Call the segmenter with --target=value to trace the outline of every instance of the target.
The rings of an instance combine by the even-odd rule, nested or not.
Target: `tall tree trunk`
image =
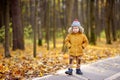
[[[0,30],[5,24],[5,17],[4,19],[5,15],[5,3],[6,1],[5,0],[1,0],[0,5]],[[0,43],[3,43],[4,46],[4,38],[2,37],[0,37]],[[0,32],[0,34],[1,34],[1,33]]]
[[[5,17],[4,19],[5,13],[4,15],[5,10],[4,7],[5,7],[4,3],[5,5],[5,0],[1,0],[0,5],[0,29],[4,24],[5,26],[5,19],[4,21]]]
[[[117,12],[116,12],[118,16],[117,23],[118,21],[118,25],[117,26],[120,31],[120,21],[119,23],[120,19],[120,6],[119,8],[120,4],[120,0],[119,1],[117,0]],[[120,34],[119,35],[120,37]]]
[[[116,5],[116,18],[115,19],[116,23],[115,23],[117,31],[118,30],[120,30],[120,6],[119,8],[120,4],[120,0],[117,0],[115,1],[116,3],[115,7]],[[120,42],[120,34],[117,34],[117,36]]]
[[[11,57],[9,49],[9,0],[6,0],[5,9],[5,57]]]
[[[66,51],[65,46],[64,44],[65,44],[64,40],[66,36],[66,31],[65,33],[66,27],[66,13],[65,15],[66,12],[65,7],[62,7],[62,11],[63,10],[61,14],[61,16],[64,16],[59,19],[61,19],[62,27],[63,40],[63,43],[61,52],[64,52],[65,54],[65,49]],[[62,0],[62,5],[66,5],[65,2],[65,0]]]
[[[78,19],[79,18],[78,15],[78,0],[74,0],[74,8],[73,12],[75,13],[73,13],[75,17],[74,18]]]
[[[81,19],[80,20],[81,24],[84,24],[85,23],[84,20],[85,22],[84,17],[84,0],[81,0]]]
[[[24,38],[23,34],[24,32],[21,19],[21,15],[20,4],[20,0],[11,0],[12,3],[11,8],[12,21],[13,31],[13,50],[19,49],[24,50]]]
[[[96,44],[96,40],[95,29],[95,22],[94,9],[94,0],[91,0],[90,3],[90,20],[91,18],[90,23],[90,28],[91,26],[90,31],[91,29],[90,33],[91,31],[90,36],[90,43],[94,45]]]
[[[35,0],[35,12],[34,16],[35,14],[34,19],[35,17],[34,21],[35,19],[34,24],[34,30],[33,28],[34,36],[34,43],[33,48],[34,46],[33,50],[34,48],[34,57],[36,57],[36,36],[37,32],[36,28],[37,30],[36,22],[37,12],[36,8],[36,4],[37,4]]]
[[[101,5],[100,3],[101,7],[100,20],[100,24],[101,28],[105,31],[106,22],[105,21],[106,17],[105,19],[106,16],[105,13],[106,15],[105,10],[105,4],[104,0],[99,0],[101,1]]]
[[[107,0],[106,5],[106,25],[105,29],[106,37],[106,42],[107,44],[111,44],[111,22],[110,24],[111,20],[111,14],[112,10],[111,7],[112,9],[111,0]]]
[[[46,0],[45,3],[45,13],[44,20],[45,24],[44,27],[45,25],[46,36],[45,34],[46,38],[47,45],[47,49],[48,51],[50,47],[49,42],[50,38],[49,40],[49,33],[50,35],[49,31],[49,27],[50,23],[49,20],[50,22],[49,17],[50,17],[49,14],[49,0]]]
[[[54,10],[53,15],[53,19],[54,17],[53,22],[54,20],[53,25],[54,23],[53,28],[53,47],[56,48],[56,0],[54,0],[54,1],[53,5],[54,3],[53,10]]]
[[[97,37],[100,39],[100,29],[101,29],[99,25],[100,20],[99,19],[99,0],[96,0],[95,3],[95,24],[96,30],[95,28],[96,32],[95,30],[96,36]]]
[[[66,27],[67,25],[66,32],[67,30],[71,25],[72,19],[72,14],[74,2],[74,0],[66,0],[66,13],[67,19],[67,23]]]
[[[117,40],[116,33],[116,28],[115,24],[116,20],[115,17],[116,19],[115,15],[115,11],[116,13],[115,8],[115,0],[113,0],[112,4],[112,8],[111,19],[112,32],[113,41],[116,41]]]
[[[72,19],[72,14],[74,2],[74,0],[68,0],[70,1],[66,0],[65,4],[66,2],[66,7],[64,13],[64,17],[66,25],[65,26],[63,29],[65,29],[63,31],[65,30],[65,35],[64,32],[62,33],[64,34],[63,39],[64,37],[63,43],[62,52],[66,52],[67,49],[66,48],[64,44],[64,41],[67,34],[68,29],[71,25]],[[63,2],[64,4],[64,1]]]
[[[32,28],[33,30],[34,28],[35,16],[35,0],[30,0],[30,21]]]
[[[90,39],[90,33],[89,35],[90,31],[90,0],[86,0],[87,6],[86,5],[87,10],[86,14],[87,13],[86,15],[87,17],[86,30],[86,35],[89,41]]]
[[[42,27],[41,29],[43,22],[41,25],[41,23],[43,20],[43,10],[42,6],[43,2],[42,4],[43,1],[41,1],[37,0],[39,1],[38,6],[38,10],[39,8],[38,13],[39,18],[38,25],[38,46],[42,46]]]
[[[57,10],[58,13],[57,14],[58,18],[57,16],[58,22],[58,24],[56,24],[60,27],[62,27],[61,18],[61,2],[62,4],[61,0],[58,0],[58,12]]]
[[[36,13],[37,14],[36,10],[36,6],[37,2],[34,0],[30,0],[31,10],[32,11],[31,14],[31,25],[33,29],[33,56],[36,57],[36,28],[37,30],[36,25],[36,15],[37,17]]]

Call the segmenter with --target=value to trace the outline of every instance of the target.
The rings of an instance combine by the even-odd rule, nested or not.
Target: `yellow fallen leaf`
[[[39,72],[41,73],[38,75],[43,76],[43,73]]]

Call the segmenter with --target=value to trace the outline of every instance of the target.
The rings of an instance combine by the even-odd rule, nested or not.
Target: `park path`
[[[84,65],[81,66],[81,69],[83,73],[83,75],[78,75],[75,73],[75,69],[74,68],[73,74],[74,75],[70,76],[63,73],[68,69],[63,70],[59,70],[56,74],[52,75],[45,76],[43,77],[34,78],[31,80],[120,80],[120,56],[115,56],[117,57],[109,58],[101,60],[98,61],[90,64]]]

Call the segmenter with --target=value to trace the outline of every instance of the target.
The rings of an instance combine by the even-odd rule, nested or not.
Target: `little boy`
[[[76,74],[82,75],[84,73],[82,73],[80,68],[81,58],[83,55],[83,50],[88,44],[88,40],[85,34],[83,34],[84,30],[82,26],[81,26],[79,21],[76,19],[75,19],[72,24],[68,31],[69,33],[66,38],[65,40],[65,44],[69,50],[69,64],[68,71],[64,72],[67,74],[72,75],[72,71],[73,71],[72,67],[73,59],[76,59],[77,66],[76,67]]]

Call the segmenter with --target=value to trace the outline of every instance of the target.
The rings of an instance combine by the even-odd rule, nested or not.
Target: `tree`
[[[86,8],[87,8],[86,13],[87,18],[86,21],[87,19],[86,24],[86,35],[89,41],[90,39],[90,33],[89,35],[90,31],[90,0],[86,0],[87,5]]]
[[[66,0],[66,23],[67,21],[66,25],[67,23],[66,28],[66,32],[67,30],[71,25],[72,19],[72,14],[74,2],[74,0]]]
[[[43,1],[41,1],[37,0],[39,1],[38,4],[38,45],[41,46],[42,46],[42,27],[43,23],[42,25],[43,21],[43,19],[44,13],[43,15],[44,11],[43,8],[42,4],[43,6]]]
[[[59,18],[61,19],[60,20],[62,24],[62,28],[63,40],[62,50],[60,51],[65,52],[66,49],[64,43],[65,45],[64,39],[65,41],[66,34],[65,29],[66,31],[66,14],[65,7],[62,7],[62,11],[60,16],[63,16]],[[65,6],[65,0],[62,0],[62,5]]]
[[[116,27],[115,23],[116,25],[115,20],[115,11],[116,13],[115,9],[116,11],[115,6],[115,0],[112,1],[112,5],[111,18],[111,24],[112,28],[110,29],[112,29],[112,33],[113,41],[116,41],[117,40],[116,33]]]
[[[100,27],[103,28],[101,29],[105,31],[106,22],[105,21],[106,18],[105,13],[106,15],[105,10],[106,12],[105,8],[105,4],[104,0],[101,0],[100,3],[101,3],[101,7],[100,18]]]
[[[97,37],[101,38],[100,37],[100,29],[101,29],[99,25],[100,21],[99,16],[99,0],[96,0],[95,3],[95,13],[94,11],[95,15],[95,24],[96,30],[95,28],[96,32],[95,30],[96,36]]]
[[[112,6],[112,0],[107,0],[106,5],[106,24],[105,28],[106,38],[106,42],[107,44],[111,44],[111,16],[113,4]]]
[[[53,8],[54,12],[53,13],[53,22],[54,20],[53,25],[53,47],[56,48],[56,0],[54,0],[54,1],[53,5],[54,3]]]
[[[49,50],[50,46],[49,43],[50,37],[49,33],[50,35],[50,28],[49,30],[50,22],[50,17],[49,13],[50,7],[49,9],[50,3],[49,2],[51,1],[47,0],[45,2],[45,10],[44,8],[45,12],[44,16],[45,14],[44,19],[45,25],[44,23],[46,33],[45,37],[46,37],[47,46],[47,50]]]
[[[6,2],[5,7],[5,57],[11,57],[9,49],[9,16],[10,18],[9,13],[9,2],[10,4],[9,0],[4,1]]]
[[[37,27],[36,23],[37,11],[36,9],[37,1],[35,1],[35,12],[34,16],[35,14],[34,19],[35,17],[34,21],[35,19],[34,24],[34,30],[33,28],[34,36],[34,46],[33,44],[34,50],[34,57],[36,57],[36,39],[37,29],[36,31]],[[32,23],[32,25],[33,25],[33,24]]]
[[[72,19],[72,14],[74,2],[74,0],[66,0],[65,4],[66,2],[66,6],[65,10],[66,8],[64,16],[65,17],[65,21],[66,25],[64,27],[65,33],[63,39],[64,37],[62,50],[64,53],[66,51],[66,47],[64,46],[64,42],[68,29],[71,25]]]
[[[81,4],[80,2],[81,6],[81,10],[80,8],[81,12],[79,13],[81,13],[80,22],[83,24],[85,24],[85,20],[84,13],[85,15],[84,10],[84,0],[81,0]]]
[[[12,21],[13,35],[13,50],[19,49],[24,50],[25,49],[24,44],[24,38],[23,34],[24,32],[21,19],[21,13],[20,4],[20,0],[11,0],[12,4],[11,2],[12,6],[11,4],[11,11]]]
[[[6,1],[5,0],[1,0],[0,5],[0,29],[4,24],[5,22],[4,18],[5,20],[4,15],[5,17],[4,11],[5,13],[5,8],[4,10],[5,5],[4,5]]]
[[[95,22],[94,9],[94,0],[91,0],[90,3],[90,43],[95,45],[96,44],[96,40],[95,29]]]
[[[76,16],[73,17],[77,19],[79,18],[78,15],[78,0],[74,0],[74,4],[73,9],[74,7],[73,12],[75,13],[72,13]]]
[[[33,42],[33,56],[36,57],[36,28],[37,30],[36,25],[36,19],[37,15],[35,14],[37,14],[36,10],[37,12],[36,7],[37,2],[34,0],[30,0],[31,12],[31,25],[33,29],[33,37],[34,35]]]

